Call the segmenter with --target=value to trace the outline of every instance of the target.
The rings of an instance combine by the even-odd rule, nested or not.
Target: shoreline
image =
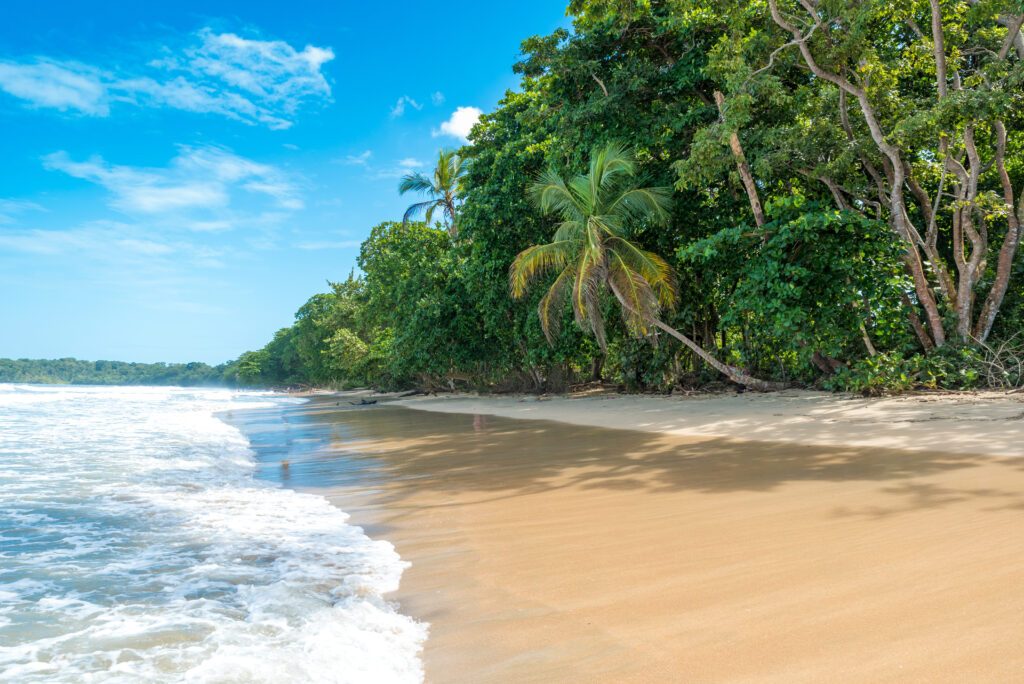
[[[960,420],[914,422],[923,408],[906,409],[897,417],[909,425],[928,425],[960,450],[933,451],[795,444],[806,433],[794,430],[790,441],[762,442],[711,436],[722,425],[706,418],[718,402],[695,412],[693,402],[726,401],[734,407],[750,408],[745,396],[640,402],[637,397],[588,399],[416,398],[370,406],[349,406],[359,394],[319,396],[287,412],[288,444],[303,444],[291,465],[291,486],[325,496],[375,539],[387,539],[410,564],[393,596],[402,612],[431,625],[423,656],[428,682],[575,682],[717,681],[810,682],[1011,680],[1024,675],[1017,635],[1024,631],[1024,543],[1020,536],[1020,512],[1024,507],[1023,461],[995,453],[1017,426],[1020,402],[995,402],[1001,430],[988,453],[967,452],[968,442],[957,437]],[[647,431],[593,427],[587,423],[618,424],[639,421]],[[946,402],[938,408],[970,419],[971,407]],[[819,406],[820,398],[797,396],[798,407]],[[851,426],[841,423],[828,439],[843,439]],[[760,414],[756,405],[745,412],[750,426]],[[523,417],[530,414],[557,417],[561,422]],[[488,416],[500,411],[520,416],[515,419]]]

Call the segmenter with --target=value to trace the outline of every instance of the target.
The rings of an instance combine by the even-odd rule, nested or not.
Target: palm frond
[[[638,273],[646,280],[657,295],[660,305],[668,309],[674,308],[677,300],[677,287],[674,274],[670,265],[659,255],[641,249],[629,241],[621,238],[613,238],[607,241],[607,249],[625,264]]]
[[[621,255],[615,252],[609,252],[609,267],[608,282],[611,290],[621,305],[623,317],[628,329],[638,336],[647,336],[650,332],[650,320],[659,313],[660,306],[658,298],[645,278],[622,259]]]
[[[592,162],[592,172],[597,170],[597,174],[593,176],[596,184],[596,189],[608,191],[623,180],[634,176],[636,167],[633,152],[620,142],[610,142],[602,148],[596,154],[592,153],[593,159],[599,163],[596,168]]]
[[[403,223],[407,223],[415,218],[419,213],[426,211],[428,212],[427,221],[429,223],[432,212],[432,208],[437,204],[437,200],[427,200],[429,201],[420,202],[409,206],[403,216]]]
[[[600,289],[606,278],[606,268],[603,251],[599,249],[588,249],[583,251],[575,276],[571,300],[576,321],[581,328],[590,328],[602,350],[606,350],[606,339],[603,319],[600,309]]]
[[[545,215],[558,214],[566,220],[579,219],[585,215],[578,199],[566,184],[563,178],[554,169],[548,169],[541,173],[536,182],[530,186],[529,192],[541,213]]]
[[[599,211],[598,203],[600,195],[592,185],[589,176],[579,175],[569,180],[568,188],[576,199],[580,212],[586,215],[591,215]]]
[[[670,216],[671,199],[672,189],[667,187],[634,187],[626,190],[615,199],[608,208],[608,213],[618,213],[623,215],[633,222],[647,221],[659,225],[666,223]]]
[[[453,162],[457,157],[457,153],[449,149],[441,149],[439,153],[437,162],[435,166],[434,173],[438,188],[446,188],[450,187],[454,177],[453,168]]]
[[[586,226],[578,220],[566,220],[559,224],[552,241],[557,242],[579,241],[583,239],[583,232]]]
[[[621,237],[624,232],[625,227],[623,223],[622,217],[614,214],[602,214],[600,215],[595,215],[591,217],[590,224],[598,228],[601,233],[609,237]]]
[[[575,269],[570,266],[564,269],[559,275],[549,289],[541,299],[538,305],[538,314],[541,327],[546,339],[550,345],[554,345],[560,329],[561,311],[556,308],[561,306],[565,296],[569,291],[575,276]]]
[[[430,178],[418,172],[407,174],[401,178],[399,185],[399,190],[400,194],[404,194],[408,192],[416,192],[436,194],[437,190]]]
[[[565,268],[569,261],[571,244],[567,242],[555,242],[547,244],[532,246],[520,252],[514,260],[510,268],[510,286],[512,297],[518,300],[525,294],[531,282],[537,278],[554,270]]]

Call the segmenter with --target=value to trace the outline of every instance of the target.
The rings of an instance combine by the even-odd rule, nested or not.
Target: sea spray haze
[[[264,394],[172,388],[113,388],[0,386],[0,680],[23,682],[245,681],[414,682],[423,680],[418,654],[426,628],[397,612],[380,595],[397,587],[404,565],[389,543],[369,539],[324,499],[253,479],[254,455],[243,435],[214,416],[217,411],[300,401]]]

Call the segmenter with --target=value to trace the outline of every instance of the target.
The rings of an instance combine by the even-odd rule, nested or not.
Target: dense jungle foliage
[[[573,0],[568,9],[573,28],[525,40],[515,71],[522,80],[473,130],[468,146],[441,154],[434,175],[403,178],[401,191],[422,194],[404,221],[376,225],[360,250],[357,272],[311,298],[262,350],[244,353],[232,368],[239,382],[250,384],[549,390],[599,380],[634,390],[667,390],[729,380],[761,388],[789,383],[859,391],[1020,386],[1024,359],[1024,266],[1018,252],[1024,214],[1024,8],[1019,0],[895,0],[860,2],[825,0]],[[623,209],[602,190],[600,154],[613,147],[625,155],[614,187],[648,190],[662,199]],[[532,257],[534,286],[510,294],[510,265]],[[564,200],[539,199],[537,182],[564,189]],[[540,314],[567,322],[546,330]],[[419,212],[440,222],[410,221]]]

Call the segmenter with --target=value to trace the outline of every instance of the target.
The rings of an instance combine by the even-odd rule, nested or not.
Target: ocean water
[[[0,682],[420,682],[423,676],[419,655],[426,627],[399,613],[382,595],[396,588],[405,565],[388,542],[370,539],[325,499],[254,478],[254,453],[241,433],[215,417],[215,412],[301,401],[269,394],[171,388],[115,388],[0,385]]]

